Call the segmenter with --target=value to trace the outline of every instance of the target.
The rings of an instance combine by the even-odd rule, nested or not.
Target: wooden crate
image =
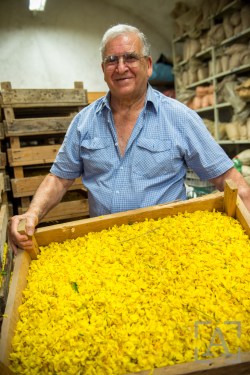
[[[31,165],[34,170],[36,165],[40,166],[52,163],[58,150],[69,125],[75,114],[87,104],[87,95],[82,82],[75,82],[75,89],[12,89],[10,82],[1,82],[0,102],[3,112],[3,121],[5,132],[5,136],[9,138],[10,146],[7,152],[9,165],[14,168],[14,178],[24,178],[24,172],[23,167]]]
[[[87,95],[88,99],[88,103],[91,103],[100,98],[106,95],[108,93],[106,92],[92,92],[88,91]]]
[[[0,122],[0,140],[3,140],[4,138],[4,126],[3,122]]]
[[[84,218],[88,217],[89,211],[88,201],[87,196],[86,190],[80,189],[81,190],[68,191],[61,202],[48,213],[39,223],[46,223],[58,221],[72,220],[76,220],[78,218]],[[27,198],[26,202],[22,201],[23,205],[18,210],[18,214],[22,214],[26,212],[28,208],[31,200]]]
[[[9,217],[13,213],[12,208],[12,204],[8,201],[8,197],[7,192],[10,191],[10,179],[6,169],[7,165],[6,147],[5,140],[5,136],[3,118],[3,111],[0,104],[0,270],[1,274],[0,291],[0,325],[2,322],[2,315],[4,312],[6,305],[9,289],[9,285],[11,274],[13,267],[13,256],[12,251],[8,249],[7,252],[5,261],[3,264],[3,260],[5,245],[7,242],[7,226]]]
[[[0,206],[0,270],[1,268],[1,262],[3,251],[4,245],[7,241],[7,226],[9,217],[9,213],[8,206],[7,202],[5,203],[1,203]]]
[[[0,139],[0,171],[2,171],[6,169],[7,163],[7,157],[4,147],[4,141]]]
[[[43,180],[45,176],[49,171],[49,168],[48,168],[42,172],[38,169],[31,171],[24,175],[26,176],[21,178],[11,179],[11,186],[14,198],[26,197],[32,197]],[[82,182],[80,177],[75,180],[75,181],[73,185],[68,189],[71,190],[77,190],[82,189],[86,190],[83,186]]]
[[[30,264],[31,258],[35,259],[38,252],[38,246],[47,245],[53,241],[62,242],[67,239],[72,239],[86,234],[89,232],[94,232],[109,228],[113,226],[136,222],[141,222],[148,218],[155,219],[186,212],[194,212],[198,210],[203,210],[224,212],[231,216],[235,217],[241,224],[241,225],[250,238],[250,215],[240,199],[237,195],[237,190],[234,185],[230,183],[227,186],[224,193],[217,193],[204,196],[199,198],[191,199],[185,202],[178,202],[170,204],[154,206],[90,219],[76,221],[59,225],[55,225],[42,228],[38,228],[33,239],[34,246],[30,254],[20,250],[16,258],[14,272],[10,291],[5,313],[7,316],[4,320],[2,327],[2,332],[0,346],[0,362],[4,365],[8,366],[8,356],[11,350],[11,342],[18,319],[18,307],[21,303],[22,297],[22,292],[26,285],[26,279]],[[154,370],[154,375],[176,375],[185,374],[200,375],[204,374],[215,375],[246,375],[250,373],[250,352],[245,353],[241,353],[240,362],[233,355],[231,359],[235,359],[235,363],[228,363],[228,360],[222,357],[209,360],[208,362],[198,361],[161,368]],[[143,371],[136,374],[145,375],[150,375],[151,371]]]
[[[1,268],[2,276],[2,280],[0,284],[0,325],[1,327],[4,312],[5,310],[8,297],[9,290],[11,277],[11,273],[13,269],[13,253],[12,251],[9,247],[7,250],[6,261],[4,267]],[[1,333],[1,328],[0,331]]]
[[[4,200],[5,185],[4,174],[5,173],[0,172],[0,205]]]
[[[4,247],[7,242],[7,227],[9,215],[9,210],[7,202],[3,203],[3,201],[0,205],[0,270],[2,274],[0,286],[0,325],[1,323],[1,317],[4,312],[6,305],[9,289],[9,285],[11,274],[13,267],[13,258],[12,251],[8,248],[5,264],[3,268],[3,261]]]
[[[84,106],[88,105],[87,100],[87,92],[84,88],[82,82],[75,82],[73,89],[13,89],[10,82],[1,82],[0,101],[3,113],[2,117],[5,136],[8,141],[7,155],[9,168],[12,172],[11,184],[15,211],[25,212],[33,195],[45,176],[49,171],[51,166],[60,147],[68,127],[73,118]],[[71,212],[68,206],[65,211],[62,204],[57,209],[57,213],[66,212],[69,214],[63,216],[64,219],[82,217],[86,217],[86,204],[83,206],[80,199],[79,204],[84,210],[81,216],[78,209],[75,216],[71,216],[75,213],[75,205],[72,204]],[[84,188],[80,178],[75,181],[69,190],[78,190]],[[0,153],[0,169],[2,164],[6,166],[6,155],[2,155],[2,163]],[[54,215],[53,220],[62,219]]]

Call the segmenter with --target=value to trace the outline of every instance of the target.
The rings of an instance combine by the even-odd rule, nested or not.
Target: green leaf
[[[77,291],[75,292],[79,293],[78,286],[76,282],[71,282],[71,285],[74,291]]]

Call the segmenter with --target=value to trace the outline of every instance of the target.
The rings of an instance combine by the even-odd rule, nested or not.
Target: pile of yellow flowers
[[[53,374],[118,375],[196,360],[216,357],[223,354],[250,350],[250,240],[236,220],[218,212],[197,211],[156,220],[149,219],[141,223],[128,224],[94,233],[60,244],[54,243],[42,248],[38,260],[32,261],[22,304],[19,309],[20,317],[13,342],[13,350],[10,356],[12,370],[18,374]]]

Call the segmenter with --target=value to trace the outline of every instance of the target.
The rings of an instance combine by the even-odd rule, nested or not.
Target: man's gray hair
[[[113,39],[122,34],[132,33],[136,34],[141,41],[142,45],[142,53],[145,57],[150,55],[150,45],[145,35],[137,28],[136,27],[124,24],[118,24],[114,26],[113,26],[106,31],[103,36],[100,46],[100,50],[102,58],[102,60],[105,56],[104,55],[106,46],[109,41]]]

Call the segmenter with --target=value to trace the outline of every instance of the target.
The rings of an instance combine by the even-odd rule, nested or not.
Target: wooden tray
[[[74,221],[67,223],[40,228],[38,228],[33,238],[34,249],[29,253],[20,250],[16,257],[14,270],[9,294],[5,312],[6,316],[3,322],[1,333],[0,350],[0,365],[8,366],[9,362],[8,357],[11,350],[11,343],[16,325],[18,320],[18,308],[21,303],[22,297],[22,292],[26,286],[26,280],[31,260],[36,258],[38,251],[38,246],[44,246],[53,241],[62,242],[67,239],[72,239],[86,234],[91,231],[94,232],[109,228],[115,225],[120,225],[135,222],[140,222],[148,218],[155,219],[179,213],[192,212],[199,210],[217,211],[227,213],[227,215],[235,217],[241,224],[241,225],[250,238],[250,214],[237,194],[237,188],[229,180],[223,193],[218,193],[212,194],[182,202],[176,202],[171,204],[154,206],[95,218]],[[210,360],[205,362],[201,361],[197,361],[155,369],[153,375],[176,375],[185,374],[199,375],[207,373],[210,375],[245,375],[250,374],[250,352],[240,353],[240,360],[237,355],[232,355],[230,359],[222,357]],[[149,375],[151,371],[143,371],[136,374],[145,375]]]

